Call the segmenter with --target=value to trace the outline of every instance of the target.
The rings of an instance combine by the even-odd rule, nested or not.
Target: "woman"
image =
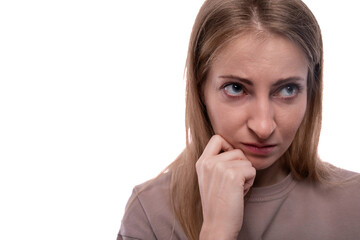
[[[360,203],[360,178],[358,174],[334,168],[320,161],[317,152],[321,123],[323,55],[321,33],[316,20],[306,5],[299,0],[206,0],[195,21],[190,41],[187,62],[186,119],[187,142],[185,151],[156,179],[135,188],[123,219],[118,239],[356,239],[360,234]]]

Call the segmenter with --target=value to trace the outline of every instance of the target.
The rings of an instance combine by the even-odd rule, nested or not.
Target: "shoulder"
[[[181,228],[177,222],[172,208],[170,195],[171,195],[170,189],[171,173],[167,172],[160,175],[156,178],[139,185],[135,187],[127,205],[120,230],[119,235],[131,237],[137,239],[171,239],[182,239],[175,236],[184,236]]]
[[[328,191],[341,191],[341,192],[352,189],[356,189],[358,190],[352,193],[356,194],[354,193],[359,193],[360,195],[360,173],[355,172],[335,167],[332,167],[330,171],[329,170],[328,178],[323,181],[316,182],[316,186],[321,189]]]
[[[360,174],[358,173],[347,170],[341,169],[338,168],[333,171],[332,175],[333,175],[330,179],[328,183],[322,183],[323,187],[322,187],[325,191],[334,192],[334,194],[338,195],[342,195],[343,196],[339,196],[344,202],[349,201],[353,201],[357,203],[355,204],[360,206],[358,203],[360,200]]]
[[[355,172],[331,166],[327,175],[325,179],[317,181],[309,180],[302,180],[298,181],[298,187],[303,189],[307,189],[307,190],[316,192],[320,194],[327,194],[325,195],[334,194],[339,194],[339,193],[343,194],[349,191],[353,189],[357,190],[351,193],[356,194],[360,194],[360,174]]]
[[[163,202],[167,201],[170,197],[170,190],[171,174],[170,172],[166,172],[161,174],[157,177],[153,179],[136,186],[135,185],[134,192],[135,193],[137,193],[139,200],[144,203],[152,202],[157,200]]]
[[[338,212],[346,218],[346,214],[351,214],[357,211],[356,216],[360,218],[360,205],[358,204],[360,200],[360,174],[358,173],[334,167],[329,173],[328,178],[322,181],[315,181],[317,182],[306,180],[298,181],[293,193],[297,198],[302,199],[303,202],[307,202],[309,206],[323,211],[330,210],[333,212]]]
[[[360,233],[358,220],[360,219],[360,174],[346,170],[334,168],[328,178],[324,181],[296,180],[296,184],[283,203],[283,209],[285,210],[282,214],[287,220],[290,214],[293,221],[301,222],[303,229],[297,230],[292,228],[288,228],[294,232],[299,231],[299,234],[306,236],[310,234],[312,235],[311,239],[357,239]],[[302,239],[308,239],[307,236]]]
[[[331,180],[336,182],[339,181],[354,181],[354,183],[356,183],[358,182],[360,177],[360,173],[354,172],[352,171],[339,168],[333,166],[331,171],[330,174],[330,178]]]

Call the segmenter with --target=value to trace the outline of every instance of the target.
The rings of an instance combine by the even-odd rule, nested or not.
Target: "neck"
[[[256,177],[254,182],[253,187],[263,187],[275,184],[279,182],[285,178],[290,173],[289,169],[285,168],[283,163],[282,162],[280,158],[279,160],[269,167],[265,169],[259,170],[257,170],[256,175]]]

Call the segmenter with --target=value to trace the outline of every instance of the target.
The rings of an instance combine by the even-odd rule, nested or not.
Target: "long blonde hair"
[[[325,178],[327,171],[326,166],[319,160],[317,151],[321,126],[322,110],[322,88],[323,48],[320,28],[314,16],[305,4],[300,0],[206,0],[202,6],[198,14],[193,27],[189,45],[186,67],[186,150],[168,167],[172,174],[171,184],[172,204],[177,217],[189,239],[198,239],[203,220],[201,202],[195,165],[209,140],[214,133],[201,99],[201,87],[206,77],[213,59],[220,50],[228,43],[241,34],[251,31],[265,31],[281,35],[298,45],[303,51],[307,57],[308,63],[308,87],[307,92],[308,100],[307,108],[304,119],[300,126],[292,144],[281,158],[294,176],[299,179],[307,179],[318,181]]]

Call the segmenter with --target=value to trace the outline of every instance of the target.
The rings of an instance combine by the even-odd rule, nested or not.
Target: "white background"
[[[50,1],[9,1],[0,1],[0,227],[0,239],[115,239],[126,202],[133,186],[155,176],[170,163],[184,147],[184,85],[183,75],[188,41],[192,25],[202,0],[171,1],[167,0],[108,1],[74,0]],[[358,1],[306,0],[322,27],[325,51],[325,69],[324,116],[320,152],[323,159],[338,166],[360,172],[359,141],[360,133],[359,96],[360,84],[359,63],[360,47]]]

